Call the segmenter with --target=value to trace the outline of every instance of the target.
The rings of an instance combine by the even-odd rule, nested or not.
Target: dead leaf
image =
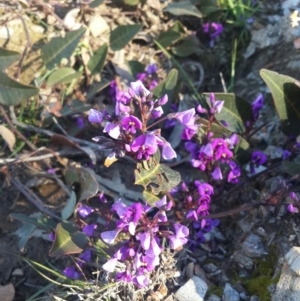
[[[105,19],[99,15],[98,16],[94,16],[90,21],[89,24],[89,28],[91,33],[94,38],[98,37],[102,34],[110,29]]]
[[[15,294],[15,290],[14,286],[10,283],[10,284],[4,286],[0,286],[0,291],[1,301],[13,301]]]
[[[161,4],[159,0],[148,0],[147,3],[149,6],[159,11],[161,10]]]
[[[0,134],[5,141],[8,146],[11,152],[12,150],[13,152],[13,148],[15,144],[16,140],[15,136],[11,130],[2,125],[0,125]]]
[[[75,8],[71,10],[70,10],[66,15],[64,19],[64,23],[66,27],[73,31],[78,29],[82,26],[81,25],[76,19],[78,17],[80,10],[79,8]]]

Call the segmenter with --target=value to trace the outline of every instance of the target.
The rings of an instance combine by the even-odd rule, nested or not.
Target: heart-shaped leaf
[[[95,178],[91,169],[82,167],[81,166],[75,167],[77,166],[69,166],[66,171],[65,174],[65,178],[68,185],[70,185],[76,182],[80,184],[79,202],[83,200],[88,199],[96,195],[99,190],[99,185]]]
[[[161,46],[166,48],[167,47],[171,45],[181,37],[181,34],[177,32],[172,30],[169,30],[165,32],[161,32],[157,38],[157,40],[160,44]]]
[[[9,106],[13,106],[18,104],[23,100],[27,99],[37,94],[39,90],[39,89],[32,86],[30,86],[24,85],[10,78],[5,74],[4,73],[0,73],[0,104],[1,104]]]
[[[282,123],[282,132],[288,136],[292,134],[296,136],[300,134],[300,94],[300,88],[297,80],[291,77],[284,75],[279,74],[276,72],[264,69],[259,72],[261,76],[269,88],[272,94],[276,109]]]
[[[110,48],[114,51],[120,50],[127,45],[130,40],[137,34],[142,27],[142,25],[140,24],[134,24],[132,25],[121,25],[116,28],[112,31],[111,30],[110,39]]]
[[[232,132],[239,133],[243,133],[246,131],[245,122],[253,120],[253,116],[251,104],[242,98],[232,93],[214,93],[216,100],[224,100],[224,105],[220,113],[215,114],[216,119],[222,123],[222,121],[225,121],[229,124],[225,128]],[[203,95],[209,104],[209,93],[204,93]]]
[[[18,60],[20,56],[19,53],[14,51],[8,50],[4,48],[0,47],[0,71],[2,71],[6,69],[8,67],[13,63]]]
[[[108,48],[107,44],[105,43],[97,49],[94,54],[90,59],[87,66],[88,68],[91,72],[93,74],[101,73],[103,67],[106,59]]]
[[[51,73],[47,80],[47,87],[52,87],[53,85],[65,83],[69,83],[74,79],[78,79],[81,75],[82,74],[81,72],[77,72],[72,68],[67,67],[63,67]]]
[[[84,34],[86,30],[83,26],[77,30],[66,33],[64,37],[57,37],[53,38],[50,42],[43,46],[41,50],[41,56],[48,70],[52,70],[57,64],[58,67],[61,63],[61,60],[65,58],[68,59],[70,58],[77,46],[81,38]]]
[[[133,77],[137,77],[135,76],[139,73],[141,73],[145,71],[145,65],[138,61],[134,60],[129,60],[131,61],[127,61],[127,65],[128,65],[130,72]]]
[[[192,35],[187,37],[181,41],[180,40],[180,44],[172,48],[172,52],[176,55],[180,57],[186,57],[190,55],[195,53],[199,53],[201,51],[200,47],[200,43],[197,37]]]
[[[34,217],[30,217],[27,215],[19,213],[11,213],[9,216],[14,219],[21,221],[25,223],[29,223],[35,225],[40,228],[50,229],[54,229],[57,225],[57,221],[55,219],[47,217],[40,217],[38,218]]]
[[[63,220],[67,220],[73,213],[76,205],[76,195],[74,191],[72,189],[69,199],[67,201],[66,206],[62,209],[61,213],[61,217]]]
[[[164,12],[168,12],[176,16],[187,15],[194,16],[200,18],[202,18],[202,14],[201,13],[197,8],[197,7],[193,5],[190,1],[186,1],[185,0],[177,2],[172,2],[168,4],[166,8],[165,7]]]
[[[57,225],[55,233],[55,240],[49,253],[49,256],[56,257],[71,254],[76,254],[81,252],[88,244],[89,240],[87,236],[82,232],[78,231],[76,227],[72,223],[66,222],[62,222]]]

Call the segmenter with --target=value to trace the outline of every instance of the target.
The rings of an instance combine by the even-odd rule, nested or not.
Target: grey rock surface
[[[264,246],[261,239],[258,235],[252,234],[250,234],[242,244],[242,248],[245,254],[250,257],[259,257],[263,255],[267,255],[268,254],[265,250]]]
[[[222,301],[240,301],[240,296],[238,292],[228,283],[225,286],[224,293],[223,291]]]
[[[208,299],[205,300],[208,301],[221,301],[221,298],[216,295],[212,294],[211,294]]]
[[[204,280],[196,276],[194,276],[183,286],[176,292],[175,297],[178,301],[203,301],[208,288],[208,287]]]
[[[237,262],[240,267],[245,268],[249,270],[251,270],[253,266],[253,260],[249,257],[245,255],[243,251],[236,251],[233,255],[233,259]]]
[[[300,247],[292,247],[289,252],[285,255],[285,259],[282,266],[281,276],[277,285],[276,290],[272,297],[272,301],[296,301],[300,300]]]

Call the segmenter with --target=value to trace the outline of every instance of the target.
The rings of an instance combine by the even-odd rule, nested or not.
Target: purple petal
[[[222,173],[220,168],[221,167],[217,166],[216,167],[212,173],[212,177],[216,180],[220,180],[223,179]]]
[[[82,232],[83,232],[88,236],[90,237],[93,236],[94,230],[96,229],[97,225],[95,224],[91,224],[89,225],[85,225],[82,230]]]
[[[103,131],[104,132],[108,133],[108,135],[115,139],[118,139],[120,134],[120,127],[119,125],[114,123],[108,122],[105,126],[105,127]]]
[[[141,244],[144,250],[148,250],[150,247],[151,236],[149,232],[145,232],[140,234],[140,238]]]
[[[101,123],[103,120],[103,113],[100,112],[96,110],[92,109],[90,109],[90,114],[89,112],[88,120],[93,123]]]
[[[141,97],[139,96],[143,96],[147,97],[150,93],[150,91],[146,89],[142,82],[139,80],[135,82],[131,82],[130,85],[130,87],[135,94],[136,96]]]
[[[117,258],[112,258],[106,262],[102,267],[102,268],[108,272],[113,272],[115,268],[116,264],[118,260]]]
[[[78,279],[80,275],[76,270],[76,268],[74,267],[68,267],[64,269],[63,274],[67,277],[73,279]]]
[[[119,231],[115,230],[111,231],[102,232],[100,235],[102,239],[102,240],[108,244],[113,244],[115,240],[118,235]]]

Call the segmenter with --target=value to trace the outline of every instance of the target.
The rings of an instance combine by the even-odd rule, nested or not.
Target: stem
[[[147,130],[152,127],[158,124],[167,119],[169,118],[166,116],[161,119],[156,121],[147,127],[146,130]]]

